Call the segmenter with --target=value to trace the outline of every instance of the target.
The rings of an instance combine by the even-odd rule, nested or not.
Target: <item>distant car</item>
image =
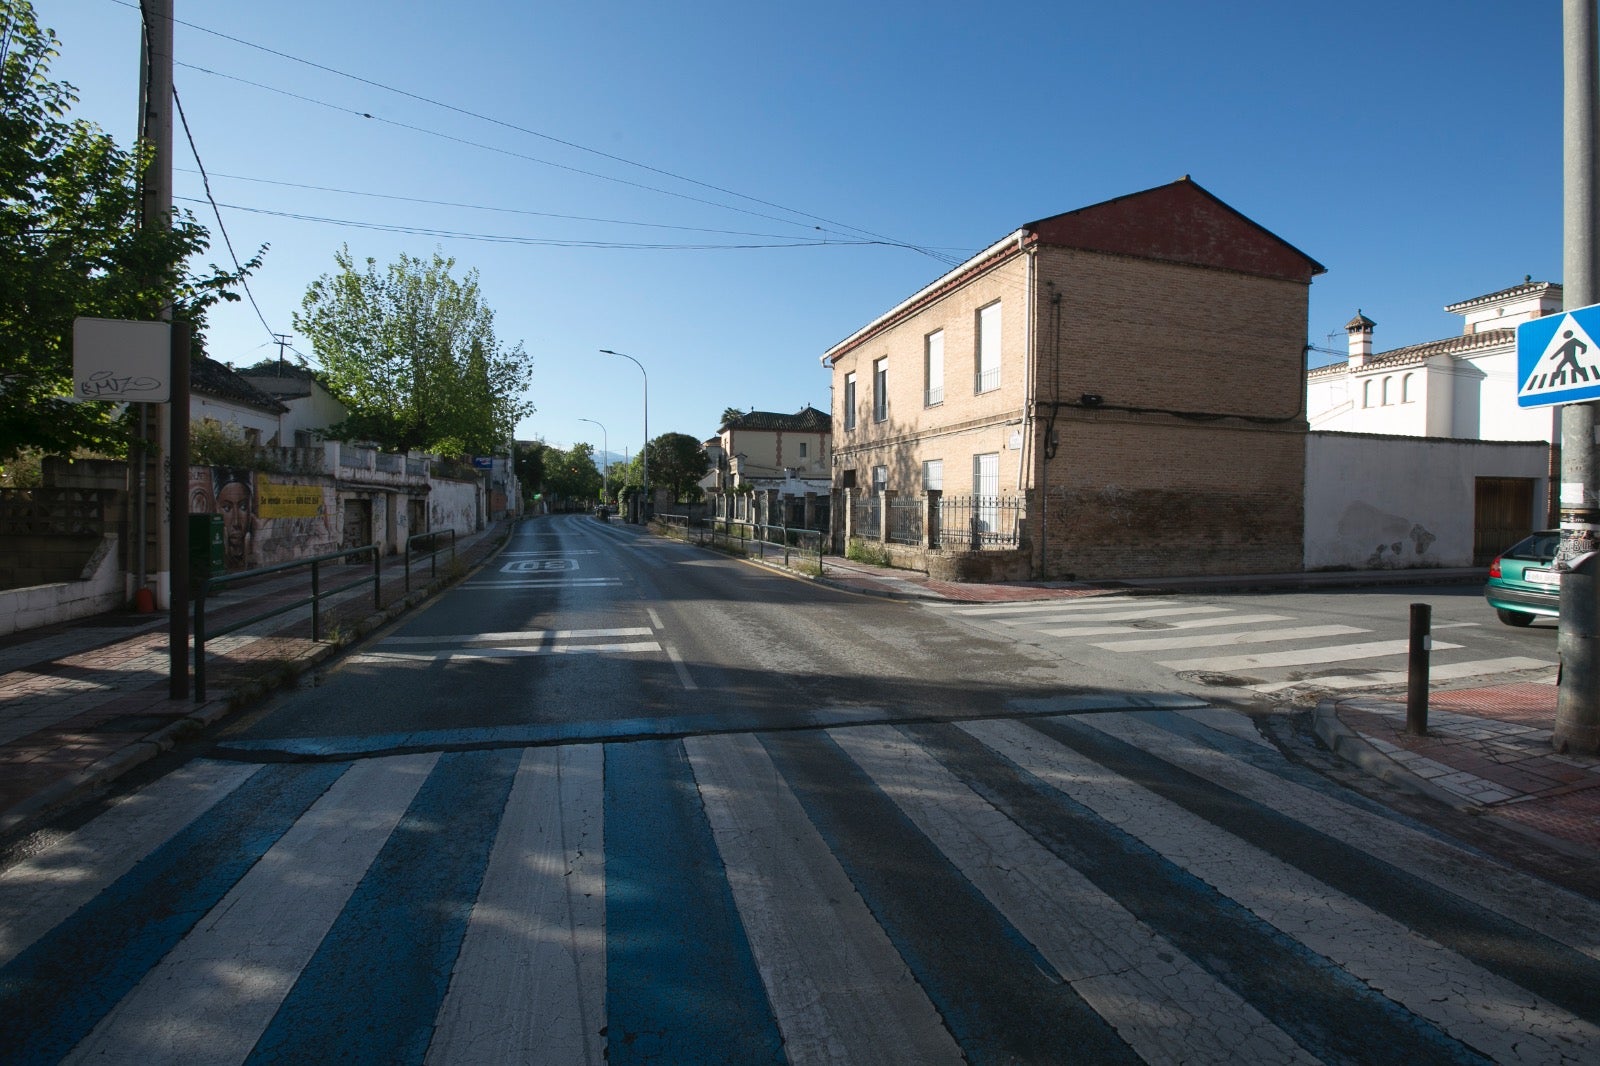
[[[1530,625],[1538,616],[1558,618],[1561,574],[1551,567],[1560,543],[1560,532],[1548,530],[1534,533],[1501,553],[1490,565],[1483,595],[1504,624],[1520,627]]]

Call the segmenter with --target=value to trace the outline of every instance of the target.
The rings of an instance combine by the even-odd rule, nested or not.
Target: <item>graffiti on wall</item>
[[[275,483],[269,476],[244,469],[221,467],[190,467],[189,506],[190,514],[216,514],[222,518],[225,569],[231,572],[269,565],[331,550],[335,543],[329,516],[335,507],[333,487]]]

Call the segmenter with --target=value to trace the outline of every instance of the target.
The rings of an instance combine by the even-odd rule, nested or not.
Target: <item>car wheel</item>
[[[1534,621],[1534,615],[1503,609],[1497,609],[1498,618],[1504,624],[1516,627],[1527,627]]]

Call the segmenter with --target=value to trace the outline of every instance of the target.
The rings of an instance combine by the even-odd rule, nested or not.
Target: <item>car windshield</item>
[[[1559,546],[1560,534],[1556,531],[1546,531],[1533,534],[1518,543],[1503,553],[1503,558],[1508,558],[1547,561],[1553,559]]]

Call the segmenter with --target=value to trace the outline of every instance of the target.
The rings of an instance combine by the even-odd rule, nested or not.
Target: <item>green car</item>
[[[1521,627],[1529,625],[1539,616],[1558,618],[1561,573],[1551,568],[1560,543],[1560,531],[1540,531],[1526,537],[1494,559],[1489,568],[1484,596],[1504,624]]]

